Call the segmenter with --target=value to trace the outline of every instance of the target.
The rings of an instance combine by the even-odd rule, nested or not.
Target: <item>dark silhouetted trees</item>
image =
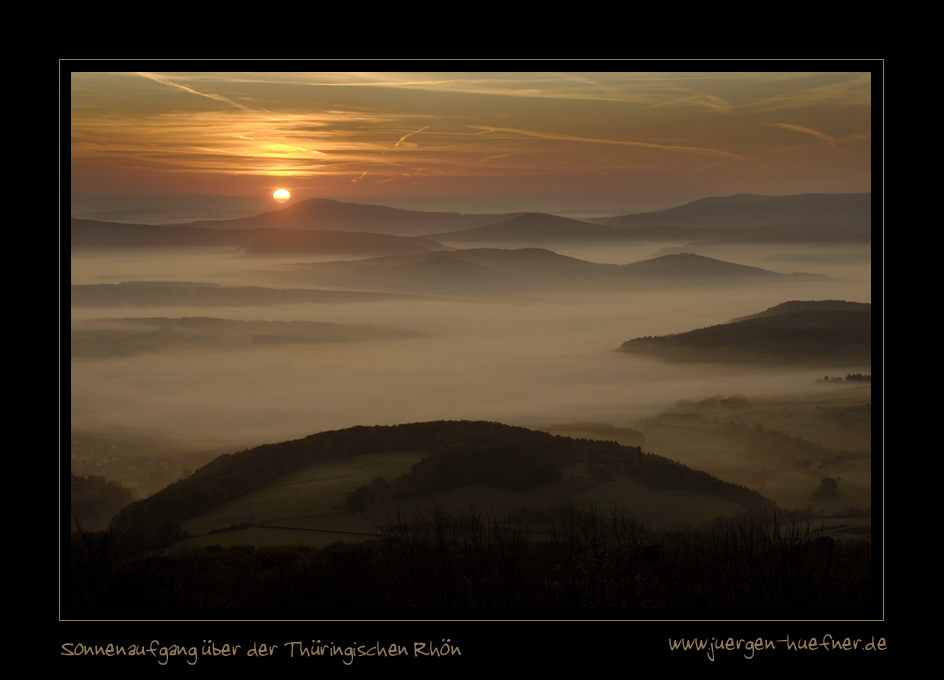
[[[528,526],[516,513],[447,512],[440,507],[389,521],[380,539],[354,544],[340,543],[321,549],[288,546],[215,548],[122,560],[123,532],[77,532],[73,535],[70,603],[75,609],[98,608],[303,608],[310,616],[318,612],[379,608],[454,610],[472,608],[642,609],[651,608],[865,608],[871,604],[871,545],[870,541],[839,542],[824,538],[802,521],[771,513],[720,522],[711,528],[695,532],[656,535],[618,511],[569,504],[551,514],[545,535],[529,535]]]

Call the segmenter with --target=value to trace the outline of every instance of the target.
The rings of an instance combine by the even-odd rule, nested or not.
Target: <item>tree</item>
[[[836,480],[825,476],[811,495],[811,500],[821,500],[836,499],[838,496],[838,484]]]
[[[370,486],[362,485],[355,489],[347,495],[346,502],[349,509],[353,512],[360,510],[366,507],[371,499],[372,494]]]

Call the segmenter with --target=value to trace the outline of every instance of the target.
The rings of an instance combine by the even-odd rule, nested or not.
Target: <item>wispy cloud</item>
[[[401,137],[394,145],[382,152],[384,154],[395,149],[408,138],[425,130],[429,128],[429,126],[425,126],[418,130],[406,134]]]
[[[481,130],[485,133],[502,132],[536,138],[597,144],[638,147],[670,152],[712,156],[732,160],[751,160],[750,158],[731,152],[711,148],[664,144],[642,141],[604,139],[518,129],[473,125],[472,128]]]
[[[834,147],[836,142],[835,138],[811,128],[787,123],[771,123],[768,125],[807,134],[813,136],[829,145]]]
[[[654,101],[644,108],[651,109],[663,107],[683,105],[700,108],[715,113],[730,115],[735,112],[735,107],[725,98],[718,96],[671,87],[667,87],[658,92],[652,92],[651,97]]]
[[[460,74],[426,73],[321,73],[233,74],[226,76],[229,82],[260,82],[319,87],[422,90],[441,93],[485,95],[522,98],[613,101],[650,103],[655,101],[647,90],[651,86],[653,74],[629,72],[598,73],[594,74],[546,72],[491,72]]]
[[[108,166],[154,172],[194,175],[253,175],[320,179],[335,177],[346,186],[405,180],[418,192],[425,178],[448,178],[459,185],[468,178],[512,186],[519,181],[541,187],[574,186],[574,178],[627,185],[621,178],[658,177],[662,183],[700,181],[719,187],[723,179],[744,184],[761,175],[777,178],[815,160],[769,153],[806,148],[867,154],[856,141],[870,137],[868,111],[858,105],[870,102],[870,76],[859,73],[552,73],[211,73],[74,73],[70,141],[73,162],[90,174]],[[744,173],[740,166],[746,161],[757,165],[757,173]],[[864,177],[868,163],[854,166]]]
[[[360,172],[382,149],[373,130],[360,130],[368,119],[356,115],[351,117],[355,122],[343,125],[344,116],[337,112],[328,117],[330,126],[312,114],[275,114],[242,108],[219,111],[204,111],[167,114],[113,116],[73,116],[71,152],[73,161],[120,159],[144,167],[192,173],[255,174],[275,176],[316,176],[331,172]]]
[[[808,135],[813,137],[818,141],[808,144],[774,148],[772,152],[780,152],[804,148],[808,148],[821,146],[834,151],[841,151],[851,155],[860,156],[856,154],[838,148],[838,145],[845,142],[870,138],[871,132],[854,134],[841,138],[836,138],[815,129],[803,126],[787,123],[768,123],[768,125]]]
[[[754,113],[770,112],[783,109],[796,108],[808,109],[825,106],[871,106],[871,74],[824,74],[784,74],[780,76],[779,81],[768,86],[787,91],[773,95],[756,99],[742,104],[741,109]],[[822,79],[836,80],[822,85],[806,86],[800,84],[811,78]],[[796,88],[788,85],[793,81],[798,81]]]
[[[247,109],[248,107],[233,101],[223,96],[210,93],[200,92],[184,85],[175,82],[165,77],[153,73],[143,72],[137,74],[162,84],[179,89],[183,91],[222,102],[240,109]]]

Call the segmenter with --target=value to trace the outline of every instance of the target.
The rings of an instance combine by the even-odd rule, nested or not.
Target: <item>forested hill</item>
[[[782,303],[768,309],[763,312],[733,319],[731,323],[757,318],[779,316],[801,311],[817,311],[821,312],[852,311],[871,314],[871,304],[838,300],[806,301],[798,301],[794,300]]]
[[[136,527],[152,529],[168,524],[175,525],[265,485],[285,475],[319,461],[384,451],[417,451],[429,454],[408,473],[391,482],[395,495],[417,495],[475,484],[522,490],[561,479],[561,466],[576,460],[603,466],[613,473],[632,477],[653,488],[696,490],[739,503],[750,509],[771,508],[771,502],[753,490],[726,482],[663,457],[614,443],[569,438],[491,422],[473,421],[442,421],[389,426],[359,427],[320,433],[297,440],[265,445],[216,458],[189,477],[173,484],[151,497],[126,506],[114,519],[111,526],[120,529]]]
[[[608,226],[644,233],[681,233],[688,237],[696,237],[700,231],[702,238],[732,238],[738,231],[753,238],[760,238],[765,234],[782,238],[794,234],[817,240],[843,235],[871,239],[872,193],[853,194],[805,194],[778,196],[742,195],[703,198],[681,206],[654,212],[620,216],[605,222]]]
[[[698,362],[792,364],[809,366],[832,365],[869,365],[871,361],[871,307],[867,304],[844,303],[837,300],[823,303],[790,302],[756,315],[741,318],[732,322],[672,335],[636,338],[624,343],[618,350],[625,352],[654,355],[670,361]]]

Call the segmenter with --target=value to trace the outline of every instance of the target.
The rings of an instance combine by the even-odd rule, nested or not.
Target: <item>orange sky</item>
[[[700,197],[740,193],[871,192],[871,73],[194,73],[71,73],[71,191],[73,196],[270,196],[276,188],[288,188],[294,200],[316,197],[441,210],[452,200],[456,210],[520,209],[556,211],[676,204]]]

